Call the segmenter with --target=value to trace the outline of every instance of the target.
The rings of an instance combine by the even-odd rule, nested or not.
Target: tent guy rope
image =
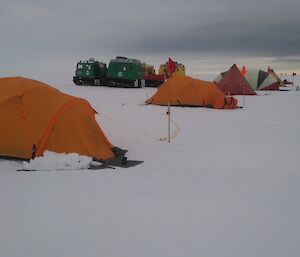
[[[156,141],[161,141],[159,142],[165,141],[169,138],[168,137],[162,138],[158,138],[149,134],[145,132],[135,128],[117,120],[113,119],[106,115],[101,112],[100,117],[104,118],[105,119],[109,120],[129,129],[140,134],[150,138]],[[176,128],[173,136],[171,136],[169,137],[174,139],[177,136],[180,129],[180,128],[175,122],[172,118],[171,121],[172,123]]]

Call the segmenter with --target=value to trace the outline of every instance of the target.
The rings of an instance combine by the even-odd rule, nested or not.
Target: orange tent
[[[33,156],[42,156],[45,150],[50,150],[55,152],[66,153],[74,152],[84,155],[106,160],[114,157],[111,144],[107,139],[95,119],[96,112],[86,100],[61,93],[60,91],[38,81],[19,77],[13,77],[11,78],[0,78],[0,117],[1,121],[0,132],[0,156],[6,156],[29,159]]]
[[[191,77],[183,76],[185,77],[174,77],[169,79],[165,82],[158,88],[156,93],[150,98],[146,102],[147,104],[166,105],[170,104],[176,106],[196,106],[213,107],[219,109],[233,109],[237,107],[237,100],[232,97],[226,97],[218,88],[214,83],[206,81],[191,78]]]

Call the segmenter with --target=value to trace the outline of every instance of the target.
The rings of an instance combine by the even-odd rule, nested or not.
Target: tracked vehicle
[[[77,85],[107,86],[112,87],[127,87],[138,88],[146,86],[152,87],[156,87],[164,82],[164,76],[155,74],[155,71],[153,66],[142,63],[140,60],[119,56],[115,58],[110,60],[108,68],[105,63],[97,61],[92,58],[88,59],[90,60],[79,61],[76,66],[75,76],[73,78],[73,82]]]

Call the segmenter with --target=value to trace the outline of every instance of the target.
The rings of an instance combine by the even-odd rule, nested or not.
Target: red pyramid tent
[[[257,94],[255,92],[244,77],[242,75],[240,71],[236,65],[234,64],[226,73],[223,77],[217,84],[219,88],[224,94],[229,95],[253,95]]]

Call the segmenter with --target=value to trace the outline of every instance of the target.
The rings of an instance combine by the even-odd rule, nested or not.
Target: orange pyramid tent
[[[218,88],[214,83],[206,81],[190,78],[192,77],[183,76],[181,77],[173,77],[164,82],[157,90],[157,92],[150,98],[145,102],[148,104],[163,105],[167,105],[169,104],[175,106],[196,106],[213,107],[219,109],[233,109],[237,107],[237,100],[232,97],[226,97]]]
[[[29,159],[35,156],[39,156],[43,155],[44,151],[48,150],[60,153],[69,153],[74,152],[84,155],[106,160],[114,157],[112,150],[112,146],[95,120],[95,116],[96,112],[86,100],[61,93],[60,91],[38,81],[19,77],[12,77],[10,78],[0,78],[0,116],[1,120],[0,133],[0,156],[5,156]]]
[[[220,90],[226,95],[256,95],[255,91],[252,88],[248,82],[242,75],[240,71],[236,65],[234,64],[226,73],[222,73],[224,74],[221,79],[217,82],[216,82]]]

